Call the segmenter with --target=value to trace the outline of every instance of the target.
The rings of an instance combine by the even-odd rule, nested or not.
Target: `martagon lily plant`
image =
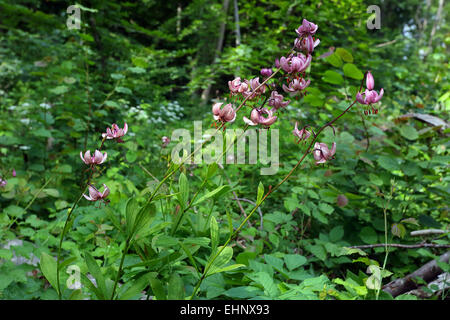
[[[261,70],[260,77],[249,79],[236,78],[228,81],[229,95],[223,102],[214,103],[212,107],[212,115],[217,133],[228,125],[235,124],[239,111],[245,110],[242,119],[246,125],[244,131],[250,126],[258,126],[264,131],[282,118],[281,110],[290,104],[291,100],[284,97],[296,98],[304,96],[311,81],[307,76],[306,71],[310,69],[312,62],[312,53],[320,43],[316,36],[319,26],[303,18],[302,24],[295,30],[296,36],[292,49],[285,56],[275,59],[275,70],[271,67],[266,67]],[[217,259],[228,248],[228,244],[235,238],[253,215],[269,196],[279,188],[285,181],[289,179],[306,157],[311,153],[316,165],[322,165],[331,161],[339,154],[337,145],[335,141],[330,146],[318,140],[322,132],[328,127],[335,131],[334,124],[342,117],[358,102],[365,107],[364,114],[377,113],[378,109],[374,106],[382,97],[385,92],[381,89],[379,95],[374,89],[375,82],[371,72],[366,72],[356,95],[348,107],[336,117],[314,131],[312,125],[299,126],[299,121],[295,122],[292,133],[297,143],[305,144],[306,148],[296,164],[275,186],[271,186],[265,194],[261,183],[258,189],[258,195],[256,203],[237,228],[231,232],[224,244],[212,252],[211,256],[201,272],[191,294],[190,299],[196,297],[201,285]],[[103,133],[100,147],[91,155],[89,150],[80,152],[81,161],[90,168],[88,178],[81,193],[69,211],[60,238],[57,260],[57,292],[61,299],[60,281],[61,259],[61,248],[64,237],[69,230],[70,220],[80,200],[84,198],[88,201],[108,204],[109,189],[105,184],[101,193],[92,181],[96,172],[95,167],[103,164],[107,158],[106,152],[102,154],[101,150],[106,140],[114,140],[121,142],[128,129],[126,122],[122,129],[115,123]],[[124,260],[137,232],[136,227],[139,221],[145,220],[149,210],[153,204],[161,187],[173,175],[201,148],[210,140],[206,140],[202,143],[179,163],[170,165],[164,176],[148,196],[143,206],[138,209],[133,218],[136,223],[130,227],[123,249],[119,266],[111,292],[110,299],[117,299],[116,289],[122,276]],[[176,232],[184,213],[191,207],[194,201],[198,191],[173,222],[172,233]],[[170,142],[169,137],[162,137],[162,147],[166,148]],[[366,84],[366,90],[362,91],[365,78]],[[217,158],[221,159],[226,150]],[[0,187],[3,182],[0,178]]]

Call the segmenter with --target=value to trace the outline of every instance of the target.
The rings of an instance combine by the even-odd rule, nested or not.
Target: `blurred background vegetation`
[[[373,298],[375,294],[364,286],[367,265],[384,263],[384,247],[365,249],[367,256],[342,254],[343,246],[385,243],[383,212],[387,212],[389,243],[416,244],[423,240],[438,245],[448,245],[448,233],[420,238],[410,236],[410,231],[431,228],[447,230],[449,190],[448,116],[450,108],[449,58],[450,29],[446,19],[450,4],[440,0],[376,1],[351,0],[305,1],[261,0],[80,1],[81,30],[69,30],[66,25],[68,1],[0,0],[0,175],[9,182],[0,191],[0,244],[21,241],[14,251],[7,246],[0,250],[0,297],[4,299],[49,299],[57,297],[32,264],[15,265],[10,259],[39,257],[41,252],[55,253],[65,216],[87,175],[78,155],[81,150],[94,149],[106,127],[113,123],[129,123],[129,132],[123,145],[107,145],[108,158],[97,184],[106,183],[111,190],[109,206],[98,209],[82,200],[70,233],[63,245],[66,257],[72,257],[82,265],[83,251],[88,251],[104,265],[106,275],[116,272],[123,239],[111,221],[119,220],[127,198],[154,187],[156,182],[146,171],[158,179],[163,177],[173,142],[163,149],[161,139],[177,128],[192,128],[193,120],[203,120],[204,129],[212,124],[211,106],[213,101],[229,94],[227,82],[237,76],[248,79],[259,76],[260,69],[270,67],[292,47],[296,30],[304,17],[320,26],[316,34],[322,41],[314,52],[309,76],[311,83],[306,98],[292,101],[272,127],[280,130],[280,169],[277,175],[260,177],[259,170],[263,165],[225,165],[207,184],[207,190],[228,183],[238,198],[255,201],[257,184],[274,185],[292,168],[304,151],[291,133],[295,122],[317,128],[342,112],[353,100],[365,71],[370,69],[375,79],[375,89],[385,88],[378,115],[364,116],[359,104],[336,124],[336,137],[327,129],[321,139],[325,143],[337,142],[336,159],[323,166],[315,166],[311,155],[288,182],[270,197],[234,244],[234,261],[247,267],[211,276],[202,284],[201,297],[207,298],[356,299]],[[231,191],[219,201],[213,199],[206,205],[192,208],[177,238],[202,237],[209,234],[206,221],[211,215],[216,217],[222,233],[226,233],[226,209],[237,227],[244,217]],[[403,277],[446,250],[441,248],[391,248],[386,268],[391,272],[383,282]],[[196,280],[185,257],[176,263],[153,266],[165,286],[175,270],[181,275],[188,296]],[[201,186],[203,166],[188,165],[184,168],[193,191]],[[381,29],[368,30],[365,22],[373,17],[366,10],[370,4],[381,8]],[[155,236],[149,235],[148,242],[158,255],[174,249],[167,243],[156,244]],[[130,267],[142,260],[137,248],[124,262]],[[175,204],[164,205],[160,207],[170,214],[176,211]],[[204,257],[206,244],[198,247],[199,262]],[[337,203],[338,195],[345,195],[348,204]],[[240,204],[247,212],[253,205],[243,200]],[[234,126],[243,126],[241,116]],[[124,277],[132,278],[136,273],[131,272]]]

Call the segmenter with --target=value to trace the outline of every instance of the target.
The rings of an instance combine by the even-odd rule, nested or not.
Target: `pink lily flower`
[[[231,92],[234,95],[238,93],[242,83],[240,77],[238,77],[231,81],[228,81],[228,85]]]
[[[292,132],[295,136],[299,138],[299,141],[296,143],[298,143],[303,140],[307,140],[310,137],[311,133],[304,128],[300,130],[298,128],[298,121],[297,123],[296,121],[294,130]]]
[[[2,187],[2,188],[6,186],[7,185],[7,181],[2,179],[1,177],[0,180],[0,187]]]
[[[319,27],[315,24],[305,19],[303,19],[302,23],[295,31],[298,35],[300,37],[305,37],[309,35],[314,35],[316,32],[318,28]]]
[[[89,196],[86,196],[84,193],[83,196],[89,201],[96,201],[100,200],[101,201],[105,201],[105,198],[109,196],[110,190],[105,184],[103,184],[104,187],[104,191],[102,192],[98,191],[94,186],[90,185],[89,186]]]
[[[162,139],[162,148],[166,148],[167,146],[170,142],[170,138],[166,137],[168,136],[163,136]]]
[[[359,93],[359,91],[356,95],[356,100],[361,104],[368,105],[376,103],[381,100],[382,97],[384,93],[384,91],[382,87],[379,94],[374,90],[372,90],[366,89],[364,93]]]
[[[84,157],[81,151],[80,153],[80,157],[83,162],[88,165],[92,165],[101,164],[105,161],[107,157],[107,153],[105,152],[102,156],[102,153],[96,149],[93,156],[91,156],[90,150],[89,150],[85,152]]]
[[[264,84],[263,86],[259,87],[261,85],[259,81],[259,77],[252,79],[248,82],[251,89],[252,89],[253,93],[257,95],[264,94],[266,90],[266,85]],[[258,88],[257,90],[255,89]]]
[[[325,163],[327,160],[332,159],[336,151],[336,144],[337,143],[333,142],[331,150],[328,148],[327,144],[323,143],[318,143],[316,142],[314,146],[313,154],[316,161],[316,165],[323,163]]]
[[[309,53],[307,56],[306,56],[301,53],[298,53],[297,56],[292,55],[292,54],[286,58],[284,56],[280,58],[279,63],[281,67],[285,72],[290,73],[301,73],[305,71],[311,63],[312,57]]]
[[[284,83],[282,87],[285,92],[290,93],[294,93],[303,90],[310,84],[310,79],[306,80],[303,78],[299,78],[301,79],[295,79],[289,83],[289,86],[286,86]]]
[[[270,110],[266,108],[258,109],[256,108],[251,111],[250,119],[243,117],[244,122],[252,126],[254,126],[260,124],[266,127],[270,127],[272,124],[276,122],[277,118],[277,117],[273,115],[273,110]]]
[[[283,96],[276,91],[272,91],[271,94],[270,98],[268,100],[268,104],[269,106],[273,106],[276,109],[283,108],[281,107],[286,107],[290,102],[290,100],[286,101],[283,102]]]
[[[111,128],[107,128],[106,133],[102,133],[102,137],[108,139],[117,139],[117,142],[122,142],[124,141],[120,138],[123,136],[127,133],[128,129],[128,127],[127,123],[124,123],[124,125],[123,129],[119,128],[117,124],[113,123]]]
[[[213,115],[214,119],[223,122],[229,122],[231,123],[235,121],[236,116],[236,112],[232,106],[231,104],[226,104],[222,109],[221,107],[223,103],[215,103],[212,108]]]
[[[320,42],[320,40],[318,39],[314,40],[312,36],[310,35],[305,38],[301,39],[302,38],[296,38],[294,42],[294,47],[299,50],[304,51],[308,53],[312,53],[314,50],[314,48],[318,46]]]
[[[13,168],[12,172],[12,176],[15,177],[16,177],[16,172],[14,168]]]
[[[383,96],[384,92],[383,88],[380,89],[380,93],[379,94],[374,90],[374,79],[370,71],[368,71],[366,75],[366,88],[365,92],[361,93],[359,91],[356,95],[356,100],[361,104],[368,105],[376,103],[381,100],[382,96]]]

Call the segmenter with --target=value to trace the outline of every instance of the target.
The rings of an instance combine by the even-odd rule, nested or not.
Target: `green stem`
[[[123,265],[125,257],[129,248],[131,239],[132,238],[128,237],[125,244],[124,250],[122,254],[121,260],[119,266],[119,267],[114,284],[110,300],[114,300],[115,291],[117,287],[120,276],[122,272]]]

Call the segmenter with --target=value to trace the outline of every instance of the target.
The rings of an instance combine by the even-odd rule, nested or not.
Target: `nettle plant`
[[[100,152],[107,140],[121,142],[128,129],[127,123],[121,128],[114,124],[103,133],[100,147],[91,154],[90,150],[80,152],[81,160],[87,165],[88,177],[82,192],[68,212],[60,238],[56,260],[45,253],[41,256],[41,270],[49,282],[56,290],[60,299],[64,297],[82,297],[80,289],[82,285],[98,299],[127,299],[139,296],[145,290],[147,298],[166,299],[192,299],[197,297],[205,279],[214,274],[228,272],[246,266],[241,264],[229,264],[233,257],[233,249],[229,242],[235,239],[265,200],[290,178],[307,156],[311,153],[316,165],[328,164],[339,153],[337,144],[333,142],[331,146],[319,141],[321,133],[328,127],[335,133],[334,125],[357,103],[361,104],[365,115],[379,113],[375,105],[382,98],[384,91],[376,92],[374,78],[367,70],[356,95],[348,107],[337,116],[320,127],[309,124],[300,125],[296,122],[292,132],[304,150],[298,161],[284,178],[265,192],[263,184],[259,183],[254,207],[235,228],[228,210],[223,216],[228,223],[227,239],[220,246],[219,222],[210,212],[206,219],[198,217],[198,226],[190,225],[193,230],[202,229],[201,237],[188,237],[181,227],[185,213],[209,199],[216,199],[230,191],[230,185],[221,185],[199,196],[217,170],[217,164],[213,163],[205,167],[204,176],[198,190],[190,197],[189,182],[182,168],[190,163],[196,151],[211,141],[207,139],[190,154],[182,158],[178,163],[170,162],[162,180],[152,177],[156,182],[128,201],[124,207],[124,215],[119,212],[119,218],[113,214],[109,215],[114,226],[124,239],[120,246],[120,259],[103,259],[101,268],[89,252],[84,253],[88,273],[81,273],[78,285],[72,286],[76,290],[68,292],[61,281],[63,270],[74,262],[76,258],[63,259],[62,245],[65,237],[70,231],[77,206],[82,199],[107,205],[110,191],[105,184],[101,193],[94,182],[101,172],[99,168],[107,159],[107,154]],[[287,55],[275,60],[275,68],[265,68],[261,69],[262,83],[258,77],[246,81],[238,77],[228,82],[230,93],[220,102],[213,104],[212,109],[216,133],[225,132],[227,127],[234,123],[240,111],[249,110],[242,116],[245,124],[244,132],[250,127],[258,127],[262,130],[267,130],[282,117],[281,110],[291,103],[280,92],[295,98],[306,96],[310,80],[306,76],[312,62],[312,53],[321,41],[316,38],[317,25],[304,19],[302,23],[295,31],[297,35],[292,48]],[[141,261],[125,262],[127,255],[131,255],[132,248]],[[199,255],[200,250],[210,250],[206,260]],[[170,207],[175,207],[175,213],[168,216],[164,210]],[[163,148],[167,147],[170,141],[169,137],[163,137]],[[177,185],[172,177],[180,171]],[[218,163],[227,150],[216,159]],[[183,272],[179,270],[180,264],[184,266]],[[179,274],[186,274],[185,280]]]

